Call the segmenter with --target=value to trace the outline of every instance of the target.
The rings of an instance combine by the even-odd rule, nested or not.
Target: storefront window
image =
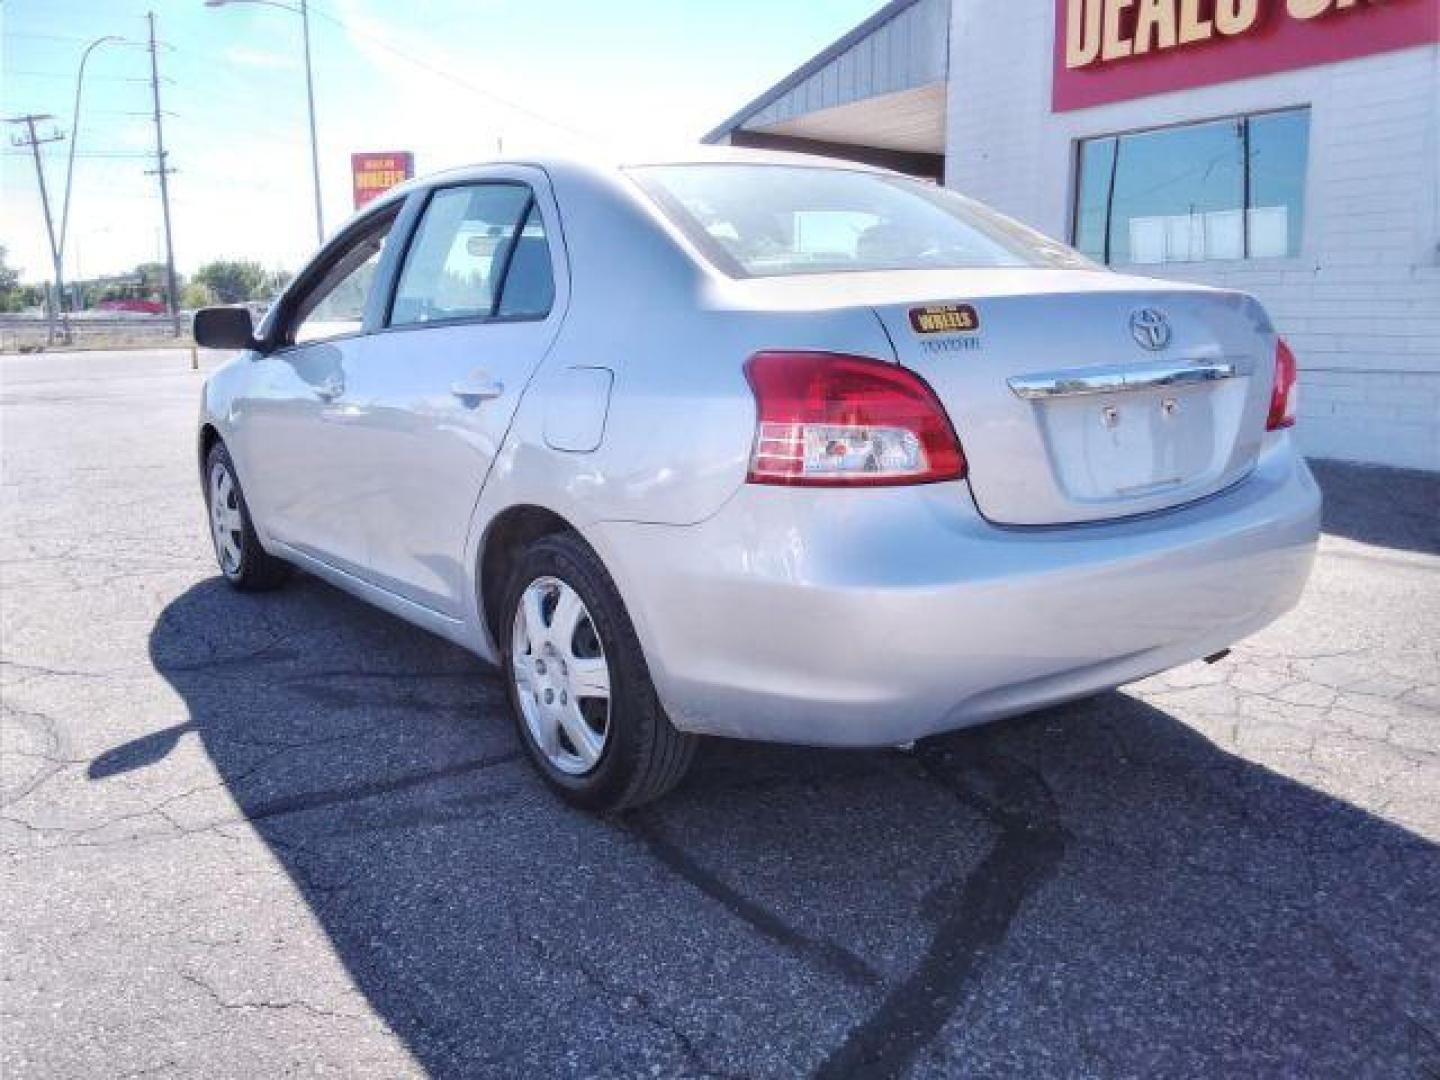
[[[1086,255],[1109,264],[1150,264],[1279,257],[1298,254],[1303,223],[1305,170],[1308,147],[1309,109],[1299,109],[1082,141],[1080,145],[1074,243]]]
[[[1250,253],[1252,257],[1299,254],[1305,199],[1305,179],[1308,154],[1310,110],[1295,110],[1252,117],[1249,121],[1250,173]]]

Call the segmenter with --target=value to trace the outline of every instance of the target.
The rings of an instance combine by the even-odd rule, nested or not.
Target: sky
[[[885,0],[309,0],[326,231],[331,234],[352,212],[349,157],[355,151],[412,150],[420,173],[504,155],[604,146],[615,141],[692,142],[880,7]],[[175,257],[181,274],[215,258],[251,258],[272,269],[295,270],[314,249],[315,238],[300,18],[289,11],[248,1],[211,9],[198,0],[0,0],[0,116],[48,112],[71,138],[76,66],[88,41],[117,34],[131,43],[100,45],[86,67],[65,258],[67,279],[121,272],[164,255],[155,167],[145,12],[156,13],[165,139],[169,153]],[[27,282],[49,278],[50,261],[33,160],[6,139],[0,155],[0,242]],[[69,142],[44,146],[47,182],[58,219]]]

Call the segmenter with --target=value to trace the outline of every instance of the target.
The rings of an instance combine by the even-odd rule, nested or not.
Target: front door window
[[[292,343],[303,344],[356,334],[362,330],[365,311],[377,274],[387,235],[394,220],[392,216],[344,252],[300,303],[293,324]]]

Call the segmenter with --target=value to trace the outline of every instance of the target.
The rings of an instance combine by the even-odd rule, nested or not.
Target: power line
[[[297,147],[308,145],[304,139],[296,135],[289,135],[259,127],[233,123],[228,119],[222,122],[226,134],[248,134],[256,144],[267,144]],[[215,122],[212,118],[201,115],[174,116],[183,126],[194,125],[204,125],[208,127],[207,134],[213,135]]]
[[[115,159],[148,159],[153,156],[150,152],[142,151],[116,151],[97,150],[93,151],[77,151],[75,155],[78,158]],[[0,154],[4,156],[31,157],[31,152],[23,150],[2,150]]]
[[[91,107],[85,110],[86,116],[138,117],[150,117],[150,111],[98,108]],[[166,115],[176,115],[172,113]]]
[[[8,75],[19,77],[42,78],[70,80],[75,76],[68,73],[21,70],[11,69]],[[148,82],[148,79],[139,80],[124,76],[112,75],[99,75],[90,77],[96,80],[118,82]]]
[[[312,9],[316,15],[332,23],[348,33],[363,37],[395,56],[436,77],[449,82],[511,110],[522,114],[547,125],[587,139],[596,137],[591,133],[580,129],[566,122],[557,120],[482,87],[448,70],[437,67],[398,48],[383,38],[347,23],[312,4]]]
[[[26,32],[8,32],[0,35],[0,42],[12,39],[43,40],[66,42],[83,43],[88,39],[76,36]]]

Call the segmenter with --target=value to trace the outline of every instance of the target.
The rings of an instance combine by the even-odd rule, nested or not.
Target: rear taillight
[[[897,365],[867,358],[816,352],[761,352],[750,358],[744,369],[757,401],[758,425],[748,478],[750,483],[813,486],[871,486],[926,483],[963,478],[967,467],[957,437],[937,396],[918,375]]]
[[[1270,431],[1279,430],[1293,426],[1296,422],[1297,370],[1296,358],[1287,343],[1282,339],[1277,339],[1274,381],[1266,428]]]

